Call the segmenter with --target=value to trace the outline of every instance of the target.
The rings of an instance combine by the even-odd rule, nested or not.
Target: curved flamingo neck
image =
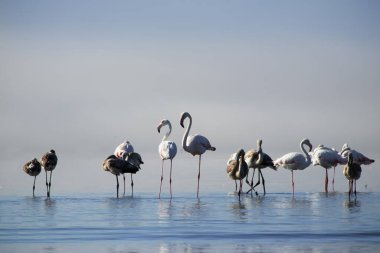
[[[259,142],[257,143],[258,149],[258,159],[256,160],[256,164],[257,166],[262,164],[263,158],[262,151],[261,142]]]
[[[244,155],[243,150],[240,150],[237,155],[236,158],[237,162],[235,167],[234,167],[232,171],[232,175],[236,175],[238,171],[239,173],[240,171],[241,166],[243,159],[244,161]]]
[[[189,152],[189,149],[186,142],[187,142],[188,135],[192,124],[192,119],[191,115],[188,114],[185,118],[189,118],[189,123],[187,127],[184,135],[182,141],[182,146],[184,150]]]
[[[311,158],[309,154],[304,147],[305,143],[306,142],[301,142],[300,147],[303,152],[304,153],[306,157],[306,161],[309,163],[311,163]]]
[[[172,130],[172,127],[170,122],[167,123],[169,130],[168,131],[164,136],[162,140],[162,141],[166,141],[170,135]]]

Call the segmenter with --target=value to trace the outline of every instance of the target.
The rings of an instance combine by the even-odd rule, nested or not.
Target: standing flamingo
[[[262,173],[261,169],[268,167],[272,168],[272,169],[276,170],[278,169],[274,166],[272,158],[268,155],[266,153],[262,152],[262,140],[258,140],[257,143],[258,150],[257,151],[253,149],[252,149],[248,151],[247,152],[245,156],[245,160],[247,163],[249,168],[253,168],[253,173],[251,181],[251,183],[248,182],[248,176],[247,174],[246,182],[251,188],[247,193],[247,194],[250,192],[255,191],[256,195],[258,194],[255,190],[255,186],[256,187],[261,183],[261,179],[262,179],[264,194],[265,196],[266,192],[265,185],[265,180]],[[257,183],[253,186],[253,180],[255,172],[255,169],[258,169],[258,179]]]
[[[180,124],[184,129],[184,120],[189,117],[189,123],[186,130],[182,140],[182,146],[185,151],[193,155],[193,156],[198,155],[199,155],[199,169],[198,176],[197,195],[197,199],[199,196],[199,187],[200,175],[201,159],[201,155],[206,152],[206,150],[216,151],[216,148],[212,146],[207,138],[199,134],[193,135],[189,135],[189,133],[192,123],[192,119],[191,115],[187,112],[183,112],[181,116]]]
[[[127,156],[131,153],[134,152],[134,149],[131,143],[127,140],[117,146],[114,152],[114,155],[118,158],[124,160],[126,160]],[[123,183],[124,188],[123,195],[125,195],[125,177],[124,173],[120,172],[123,174]],[[131,173],[131,184],[133,184],[133,180],[132,175]],[[133,186],[132,187],[133,189]]]
[[[51,150],[42,156],[41,160],[41,164],[45,171],[46,175],[46,181],[47,193],[47,197],[50,198],[51,181],[52,173],[56,166],[58,161],[55,151],[53,149]],[[50,179],[48,184],[47,176],[47,172],[50,171]]]
[[[325,192],[328,193],[328,169],[332,167],[334,167],[335,171],[335,167],[339,164],[343,165],[347,163],[347,159],[342,156],[337,152],[334,149],[326,147],[322,145],[319,145],[312,153],[312,162],[314,166],[319,165],[326,169],[325,184]],[[334,182],[335,180],[333,176],[333,178],[333,191],[334,189]]]
[[[141,158],[140,154],[136,153],[137,152],[133,152],[128,154],[125,160],[131,166],[127,166],[123,167],[121,172],[123,175],[123,179],[125,173],[130,173],[131,175],[131,187],[132,189],[131,194],[133,198],[133,189],[134,185],[133,178],[133,174],[136,174],[136,172],[141,169],[140,165],[144,163]],[[125,194],[125,189],[124,190],[124,196]],[[125,188],[125,184],[124,183],[124,188]]]
[[[36,176],[38,176],[40,174],[41,170],[41,165],[39,161],[35,158],[34,159],[26,163],[23,167],[23,169],[28,175],[33,176],[34,176],[33,193],[33,197],[35,196],[34,192],[35,190],[35,186]]]
[[[136,173],[140,168],[140,167],[122,159],[117,158],[115,155],[111,155],[105,159],[103,163],[103,169],[110,172],[116,176],[117,184],[116,186],[117,190],[117,199],[119,196],[119,185],[118,176],[122,173]],[[133,160],[141,160],[141,157],[136,153],[131,153],[130,156],[133,156]],[[133,184],[132,186],[132,197],[133,195]],[[142,160],[141,162],[138,163],[142,163]]]
[[[233,153],[227,161],[227,166],[229,166],[230,162],[233,160],[237,160],[237,153]],[[235,192],[239,191],[237,189],[237,182],[238,181],[234,180],[235,184]]]
[[[343,173],[349,181],[349,200],[353,190],[353,185],[355,184],[354,190],[355,196],[356,199],[356,180],[358,180],[360,178],[362,170],[360,165],[355,163],[354,162],[353,154],[349,152],[348,157],[348,161],[347,165],[345,165],[343,172]]]
[[[243,149],[240,149],[236,154],[236,160],[232,159],[227,167],[227,173],[231,179],[236,180],[240,180],[240,185],[238,193],[239,199],[240,201],[240,197],[242,189],[242,181],[248,174],[249,169],[247,164],[244,159],[244,157],[245,153]]]
[[[350,148],[347,143],[345,143],[342,148],[342,149],[340,153],[341,155],[347,158],[351,152],[352,156],[353,162],[354,163],[361,165],[369,165],[375,162],[375,160],[367,157],[363,154],[357,151]]]
[[[160,123],[157,128],[157,129],[160,134],[160,130],[163,126],[167,125],[169,129],[169,130],[164,136],[160,144],[159,145],[159,154],[162,161],[162,169],[160,186],[159,199],[160,197],[162,185],[163,177],[164,160],[170,159],[170,189],[171,199],[172,197],[172,161],[174,157],[175,157],[177,152],[177,148],[175,142],[167,140],[172,130],[172,127],[170,121],[166,119],[165,119],[160,122]]]
[[[291,170],[292,174],[292,183],[293,197],[294,195],[294,182],[293,171],[296,170],[303,170],[308,167],[311,163],[311,158],[308,152],[307,153],[303,145],[307,145],[310,148],[309,153],[312,149],[312,145],[308,139],[303,139],[300,144],[300,148],[304,154],[296,152],[288,153],[277,159],[273,162],[275,167],[280,167],[280,166],[285,168]]]

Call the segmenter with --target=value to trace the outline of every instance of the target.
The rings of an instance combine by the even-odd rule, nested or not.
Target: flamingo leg
[[[293,198],[294,196],[294,179],[293,170],[291,170],[292,174],[292,184]]]
[[[125,196],[125,175],[123,172],[123,182],[124,184],[123,187],[124,185],[123,196]]]
[[[49,196],[50,198],[51,188],[51,182],[52,174],[52,170],[50,173],[49,187]]]
[[[266,193],[265,184],[265,180],[263,176],[263,172],[262,174],[261,168],[259,171],[262,179],[263,188],[264,192],[264,196]]]
[[[235,193],[237,190],[237,181],[235,180],[234,179],[235,183]]]
[[[253,168],[253,173],[251,181],[250,186],[251,189],[245,193],[248,194],[250,191],[252,196],[252,191],[254,191],[256,195],[258,195],[257,191],[254,189],[253,184],[253,180],[255,172],[255,168]]]
[[[354,179],[353,182],[355,186],[354,185],[354,190],[355,198],[356,200],[356,192],[357,194],[356,187],[356,179]]]
[[[34,191],[35,193],[35,189],[36,175],[34,178],[33,191],[33,197],[35,197]]]
[[[350,200],[352,189],[352,180],[349,180],[349,202]]]
[[[199,155],[199,167],[198,178],[197,193],[197,198],[199,198],[199,188],[200,174],[201,160],[201,155]]]
[[[47,197],[49,197],[49,190],[48,183],[47,174],[47,170],[45,170],[46,180],[47,193]]]
[[[119,184],[118,177],[116,174],[117,186],[116,184],[117,194],[117,199],[119,196]]]
[[[171,200],[172,198],[172,159],[169,161],[171,161],[170,170],[170,188]]]
[[[249,171],[250,171],[249,169],[246,177],[245,181],[250,187],[250,184],[248,179]],[[235,184],[237,190],[236,181],[235,179],[235,181]]]
[[[325,183],[325,192],[328,193],[328,172],[326,167],[325,171],[326,169]]]
[[[162,168],[161,179],[160,186],[159,199],[160,197],[161,192],[163,177],[163,172],[164,160],[162,160]]]
[[[132,198],[133,196],[133,185],[134,187],[133,176],[131,172],[131,182],[132,194]]]
[[[261,180],[260,175],[261,171],[262,170],[258,169],[258,180],[256,184],[255,185],[254,187],[253,185],[253,189],[255,189],[261,182]],[[255,191],[256,193],[257,195],[257,191]]]
[[[253,190],[253,187],[245,193],[248,194],[248,193],[253,191],[254,193],[255,191],[255,195],[258,195],[257,191],[254,189]],[[251,195],[252,195],[252,194],[251,193]]]
[[[253,185],[253,181],[255,172],[255,168],[253,168],[253,174],[251,180],[250,186],[252,189]]]
[[[335,191],[334,185],[335,183],[335,171],[336,167],[334,167],[334,172],[332,182],[332,190]]]
[[[240,202],[240,198],[242,189],[242,180],[240,180],[240,185],[238,193],[239,199]]]

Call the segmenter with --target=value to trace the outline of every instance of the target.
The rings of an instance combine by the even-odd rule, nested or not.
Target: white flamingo
[[[244,157],[245,153],[243,149],[240,149],[236,154],[236,159],[230,159],[227,168],[227,173],[231,179],[240,181],[240,185],[238,193],[239,199],[240,201],[240,197],[242,189],[242,181],[248,174],[249,169],[247,164],[244,159]],[[233,153],[233,155],[231,157],[235,155]]]
[[[34,195],[35,190],[35,186],[36,176],[38,176],[40,174],[41,170],[41,165],[39,161],[35,158],[34,159],[26,163],[23,167],[23,169],[28,175],[33,176],[34,176],[33,193],[33,197],[35,197],[35,193]]]
[[[352,154],[353,162],[353,163],[361,165],[369,165],[375,162],[375,160],[367,157],[363,154],[357,151],[350,148],[346,142],[343,146],[341,151],[340,154],[344,157],[348,158],[350,152]]]
[[[343,172],[343,173],[349,181],[349,200],[354,188],[354,189],[355,199],[356,197],[356,180],[358,180],[360,178],[362,170],[360,165],[355,163],[354,162],[353,155],[354,154],[350,153],[348,155],[348,161],[347,165],[345,165]],[[355,187],[354,185],[355,183]]]
[[[294,152],[286,154],[283,156],[277,159],[273,162],[275,167],[280,167],[280,166],[285,168],[291,170],[292,174],[292,183],[293,197],[294,195],[294,182],[293,171],[296,170],[303,170],[308,167],[311,163],[311,158],[308,152],[307,153],[303,145],[307,145],[310,148],[309,153],[312,149],[312,145],[308,139],[303,139],[300,144],[300,149],[302,150],[303,154],[298,152]]]
[[[189,117],[189,123],[186,130],[182,140],[182,146],[185,151],[193,155],[193,156],[198,155],[199,155],[199,167],[198,178],[197,193],[197,197],[199,197],[199,187],[200,175],[201,159],[201,155],[206,152],[206,150],[216,151],[216,148],[212,146],[207,138],[199,134],[193,135],[189,135],[189,133],[192,123],[192,119],[191,115],[187,112],[183,112],[181,116],[180,124],[184,129],[184,120]]]
[[[128,155],[134,152],[134,149],[131,143],[127,140],[117,146],[114,152],[114,155],[118,158],[124,160],[126,160]],[[123,178],[124,188],[123,195],[125,195],[125,176],[123,172]],[[131,175],[131,186],[132,184],[133,185],[133,179],[132,174]],[[131,187],[133,190],[133,186]]]
[[[347,163],[347,159],[339,154],[338,152],[331,148],[325,146],[321,144],[317,148],[316,147],[312,153],[312,162],[314,166],[319,165],[324,168],[325,168],[326,172],[325,181],[325,192],[328,193],[328,169],[333,167],[335,173],[335,167],[340,164],[343,165]],[[334,191],[335,174],[334,172],[333,182],[332,180],[333,185],[333,189]]]
[[[168,126],[169,130],[164,136],[160,144],[158,149],[160,157],[162,161],[162,169],[160,186],[159,199],[160,197],[162,185],[163,177],[164,160],[170,160],[170,189],[171,199],[172,197],[172,161],[174,157],[175,157],[177,152],[177,148],[175,142],[167,140],[172,130],[172,127],[170,121],[166,119],[163,119],[160,123],[157,128],[157,129],[160,134],[160,129],[164,126]]]

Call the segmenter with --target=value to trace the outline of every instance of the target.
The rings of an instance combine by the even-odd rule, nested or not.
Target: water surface
[[[243,196],[240,202],[235,193],[201,193],[200,199],[196,198],[194,193],[176,195],[171,201],[166,195],[160,201],[155,194],[143,193],[132,198],[128,196],[118,199],[111,195],[54,196],[50,199],[43,197],[0,197],[0,252],[168,252],[292,252],[296,251],[319,252],[378,252],[380,248],[380,193],[359,193],[356,200],[349,201],[346,193],[331,193],[327,196],[323,193],[297,193],[294,199],[291,194],[274,193],[263,196]]]

